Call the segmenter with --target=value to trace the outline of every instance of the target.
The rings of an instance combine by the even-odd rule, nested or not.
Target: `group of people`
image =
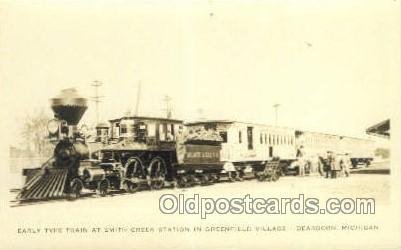
[[[327,151],[326,157],[318,156],[314,158],[307,158],[305,152],[304,146],[300,146],[297,152],[297,164],[299,168],[298,172],[299,176],[305,176],[306,172],[308,168],[310,173],[315,173],[325,177],[326,178],[349,177],[350,175],[350,169],[352,165],[350,156],[348,153],[338,154],[332,151]]]
[[[342,154],[343,155],[337,154],[336,154],[332,151],[327,151],[327,158],[323,160],[323,170],[325,173],[325,177],[328,178],[335,178],[343,176],[349,177],[350,173],[350,169],[352,165],[350,157],[348,153]]]

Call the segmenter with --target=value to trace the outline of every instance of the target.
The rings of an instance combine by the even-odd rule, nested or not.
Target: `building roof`
[[[379,136],[390,137],[390,119],[387,119],[366,129],[366,133],[369,134],[377,135]]]

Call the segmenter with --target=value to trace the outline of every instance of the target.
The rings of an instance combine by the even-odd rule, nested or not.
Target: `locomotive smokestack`
[[[82,97],[78,94],[76,89],[72,88],[62,90],[60,94],[50,100],[51,102],[51,107],[56,117],[66,121],[68,125],[73,126],[77,125],[85,112],[87,108],[87,99]]]

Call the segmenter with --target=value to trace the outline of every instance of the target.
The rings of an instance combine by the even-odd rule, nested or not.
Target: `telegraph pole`
[[[278,110],[280,106],[280,104],[278,103],[274,104],[273,106],[275,110],[275,124],[277,127],[278,123]]]
[[[102,98],[104,98],[104,96],[99,96],[99,88],[104,84],[100,81],[95,80],[91,85],[92,86],[95,88],[95,96],[91,97],[92,101],[96,102],[95,103],[96,111],[96,126],[99,122],[99,103],[100,103]]]
[[[138,114],[139,112],[140,99],[141,95],[141,81],[139,81],[138,84],[137,95],[135,109],[134,115],[136,116],[140,115]]]
[[[165,103],[165,109],[164,109],[166,112],[166,116],[169,120],[172,116],[172,111],[171,102],[172,98],[170,96],[166,95],[163,99],[163,100]]]

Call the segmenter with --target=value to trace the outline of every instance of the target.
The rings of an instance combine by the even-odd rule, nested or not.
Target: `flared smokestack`
[[[77,125],[85,112],[87,108],[87,99],[82,97],[78,94],[76,89],[72,88],[62,90],[60,94],[50,100],[51,102],[51,107],[55,115],[58,118],[66,121],[68,125],[72,125],[73,126]]]

